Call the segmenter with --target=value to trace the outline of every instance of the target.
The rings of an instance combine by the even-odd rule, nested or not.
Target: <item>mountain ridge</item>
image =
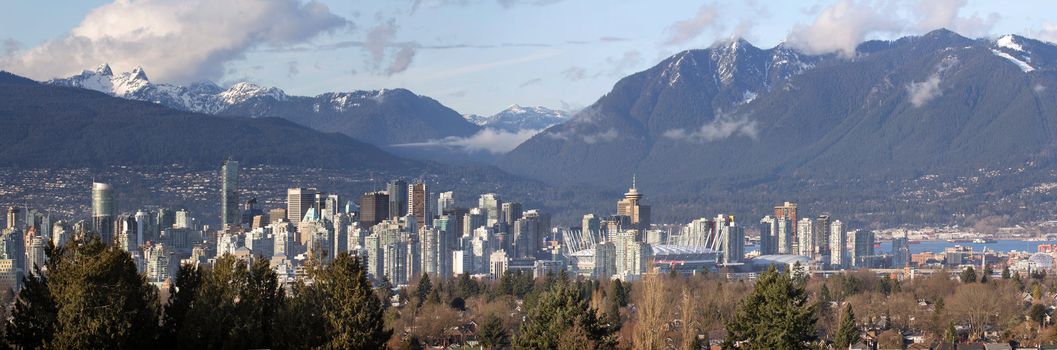
[[[597,182],[619,189],[634,172],[648,181],[763,182],[791,176],[811,178],[836,173],[854,177],[858,172],[907,174],[929,169],[953,169],[961,161],[967,168],[991,162],[1010,164],[1031,161],[1052,148],[1051,121],[1057,110],[1052,108],[1052,83],[1056,46],[1013,35],[1004,40],[969,39],[945,29],[889,42],[864,42],[855,57],[848,59],[830,55],[805,55],[782,45],[760,50],[743,40],[724,42],[706,49],[681,51],[648,69],[619,80],[610,92],[566,123],[549,128],[519,146],[498,163],[504,170],[555,183]],[[1020,128],[1022,138],[997,129],[989,120],[993,114],[1004,125]],[[966,140],[994,136],[1000,140],[987,142],[990,147],[974,146]],[[1035,150],[1025,144],[1027,139],[1045,145]],[[942,130],[952,126],[960,128],[957,132]],[[956,110],[966,121],[952,116]],[[873,162],[863,167],[855,161]],[[1015,60],[1031,66],[1029,71]]]

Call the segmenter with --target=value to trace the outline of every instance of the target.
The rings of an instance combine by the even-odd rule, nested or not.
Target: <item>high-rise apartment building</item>
[[[109,244],[113,242],[114,226],[114,220],[116,213],[116,205],[114,197],[114,190],[110,184],[94,182],[92,188],[92,205],[93,229],[101,238],[104,243]]]
[[[864,257],[873,256],[874,253],[875,236],[873,232],[868,230],[856,230],[851,236],[853,241],[851,245],[853,246],[850,257],[851,265],[855,267],[871,267],[869,266],[863,266]]]
[[[438,195],[436,213],[438,216],[447,214],[448,210],[455,208],[454,191],[445,191],[447,192],[442,192]]]
[[[766,216],[760,221],[759,230],[759,251],[760,255],[770,255],[777,254],[778,248],[777,235],[778,237],[778,220],[771,216]]]
[[[717,239],[720,243],[720,251],[719,262],[723,264],[729,264],[740,263],[744,256],[744,232],[743,228],[737,225],[733,216],[727,217],[723,215],[719,215],[716,220]]]
[[[798,250],[797,255],[813,258],[815,257],[815,236],[813,232],[814,228],[813,221],[809,218],[803,218],[798,221],[795,232],[797,232],[798,242],[797,248]]]
[[[817,246],[813,249],[815,253],[814,257],[818,258],[824,263],[828,263],[830,255],[830,227],[831,219],[829,215],[825,214],[821,214],[816,219],[813,234],[814,232],[814,242]]]
[[[315,206],[317,192],[315,189],[301,188],[289,188],[287,191],[287,220],[296,227],[308,211]]]
[[[512,224],[523,216],[523,208],[521,203],[515,202],[507,202],[502,204],[502,210],[503,222],[508,224]]]
[[[793,232],[795,227],[795,222],[787,218],[777,218],[773,219],[776,221],[777,235],[776,239],[777,241],[777,254],[794,254],[793,248],[794,238]]]
[[[370,192],[362,195],[359,202],[360,212],[359,221],[361,226],[365,229],[369,229],[374,226],[390,217],[389,208],[391,208],[389,194],[385,192]]]
[[[409,206],[408,199],[408,183],[402,180],[394,180],[387,183],[386,190],[388,194],[389,203],[388,208],[389,219],[395,221],[404,216],[407,215]]]
[[[785,202],[781,205],[774,207],[774,216],[777,220],[783,218],[788,220],[793,223],[798,223],[797,204],[792,202]],[[793,226],[791,231],[792,237],[796,238],[798,232],[797,227]]]
[[[503,218],[501,214],[502,200],[498,194],[492,193],[487,193],[480,196],[478,206],[481,210],[485,218],[485,224],[488,226],[493,226],[498,223],[502,223]]]
[[[414,183],[409,186],[408,191],[408,213],[414,217],[416,224],[420,227],[427,227],[431,226],[433,217],[432,202],[428,185],[424,183]]]
[[[847,243],[847,235],[844,229],[843,224],[840,220],[834,220],[830,225],[829,233],[830,262],[831,268],[841,268],[849,266]]]
[[[21,229],[21,212],[20,208],[15,206],[11,206],[7,208],[6,219],[6,228],[12,229],[17,228]]]
[[[220,213],[221,219],[221,229],[231,226],[239,225],[242,221],[239,211],[238,184],[238,180],[239,162],[229,159],[224,162],[221,168],[221,209]]]

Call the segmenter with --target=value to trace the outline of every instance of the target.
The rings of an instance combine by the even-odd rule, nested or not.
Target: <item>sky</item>
[[[836,53],[851,57],[856,44],[867,39],[891,39],[906,35],[919,35],[942,26],[969,37],[996,37],[1009,32],[1057,43],[1057,1],[891,0],[745,1],[545,0],[225,0],[5,1],[0,16],[0,69],[40,80],[69,76],[108,62],[116,72],[142,67],[153,82],[182,84],[209,79],[223,86],[243,81],[281,88],[289,94],[308,95],[340,91],[405,88],[437,100],[461,113],[491,115],[513,104],[573,110],[592,104],[622,77],[651,67],[666,57],[683,50],[699,49],[740,36],[765,49],[783,42],[809,53]]]

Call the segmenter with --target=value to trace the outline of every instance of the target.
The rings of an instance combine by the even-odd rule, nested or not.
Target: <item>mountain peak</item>
[[[136,80],[149,81],[149,80],[145,72],[142,67],[137,66],[137,67],[130,72],[130,77],[129,75],[130,80]]]
[[[95,73],[105,76],[112,76],[113,74],[111,67],[106,63],[103,63],[103,64],[99,66],[95,69]]]
[[[226,104],[234,104],[243,102],[256,97],[270,97],[278,101],[282,101],[286,99],[287,95],[280,89],[272,87],[264,87],[248,82],[240,82],[233,85],[227,90],[220,93],[219,96]]]
[[[945,28],[939,28],[931,31],[922,36],[922,38],[933,39],[939,39],[960,41],[964,41],[968,42],[972,40],[955,32]]]

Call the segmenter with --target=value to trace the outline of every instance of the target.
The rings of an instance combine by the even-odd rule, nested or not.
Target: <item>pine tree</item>
[[[277,274],[269,268],[268,260],[256,259],[249,263],[238,259],[230,255],[225,255],[214,262],[212,268],[202,270],[200,283],[177,334],[180,339],[179,347],[188,349],[207,348],[264,348],[272,346],[272,332],[275,313],[279,310],[284,298],[283,289],[279,286]]]
[[[55,330],[57,307],[49,290],[47,278],[38,266],[35,274],[29,274],[23,278],[23,286],[16,299],[12,314],[12,320],[6,325],[6,340],[12,345],[26,349],[32,349],[41,348],[45,343],[53,338]]]
[[[855,316],[851,304],[846,304],[841,316],[840,324],[835,339],[835,348],[841,349],[845,349],[859,341],[860,337],[860,334],[855,322]]]
[[[487,349],[496,349],[501,348],[509,344],[509,333],[501,319],[497,316],[491,313],[481,324],[480,328],[477,335],[477,340]]]
[[[736,313],[727,324],[728,335],[725,348],[758,349],[802,349],[808,347],[810,343],[817,339],[815,328],[817,319],[814,307],[809,303],[803,284],[788,274],[780,273],[772,266],[764,273],[760,275],[752,292],[739,303]]]
[[[377,298],[367,277],[366,271],[358,258],[342,253],[316,278],[316,285],[321,291],[324,299],[323,315],[327,323],[327,342],[324,347],[332,349],[383,349],[392,332],[385,329],[382,301]]]
[[[588,298],[580,293],[579,288],[565,278],[559,277],[553,281],[551,288],[540,295],[528,309],[525,322],[522,323],[517,336],[513,340],[514,349],[555,349],[559,345],[555,335],[560,335],[574,327],[580,327],[587,336],[590,341],[596,344],[607,344],[613,341],[610,329],[601,324],[596,315],[596,311],[588,306]]]
[[[961,272],[960,279],[962,283],[973,283],[977,281],[977,275],[974,268],[971,265]]]
[[[423,273],[418,283],[416,290],[417,303],[420,306],[425,302],[433,288],[428,274]]]
[[[169,298],[164,311],[160,345],[171,348],[177,348],[180,340],[179,334],[188,315],[202,281],[202,271],[199,267],[191,265],[184,265],[179,268],[175,279],[169,288]]]
[[[48,285],[57,306],[55,336],[46,346],[56,348],[102,348],[119,349],[152,347],[157,333],[159,321],[157,296],[154,288],[138,273],[135,263],[127,253],[113,246],[105,246],[96,235],[86,241],[69,244],[59,263],[48,277]]]
[[[1004,266],[1002,271],[1001,274],[1001,278],[1004,280],[1009,280],[1011,277],[1011,272],[1008,266]]]

